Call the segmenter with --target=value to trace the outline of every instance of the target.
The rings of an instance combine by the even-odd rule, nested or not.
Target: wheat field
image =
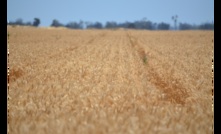
[[[80,134],[174,134],[211,134],[213,130],[212,89],[212,64],[214,31],[158,31],[136,30],[126,30],[122,29],[114,30],[74,30],[58,28],[12,27],[8,26],[9,64],[9,96],[8,131],[12,134]]]

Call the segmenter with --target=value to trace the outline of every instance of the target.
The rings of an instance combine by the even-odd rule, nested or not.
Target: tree
[[[98,22],[97,21],[94,25],[94,27],[98,29],[102,29],[103,28],[102,23]]]
[[[94,28],[98,29],[102,29],[103,28],[102,23],[98,22],[93,23],[95,24],[91,23],[87,23],[87,29]]]
[[[113,21],[111,22],[106,22],[105,28],[117,28],[117,23]]]
[[[214,24],[212,23],[206,23],[199,25],[199,27],[198,28],[202,30],[214,30]]]
[[[163,22],[159,24],[158,24],[157,28],[160,30],[169,30],[170,26],[169,24]]]
[[[51,26],[54,27],[58,27],[65,26],[58,21],[59,20],[54,19],[52,22]]]
[[[123,22],[125,23],[120,23],[116,26],[119,28],[128,28],[128,23],[130,22]]]
[[[23,22],[24,21],[20,18],[16,20],[14,24],[17,25],[24,25]]]
[[[131,22],[130,24],[129,22],[127,28],[134,29],[136,28],[134,23]]]
[[[38,27],[40,23],[40,19],[38,18],[34,18],[33,26]]]
[[[26,22],[25,25],[28,26],[32,26],[32,23],[30,22]]]
[[[135,21],[134,24],[136,29],[144,29],[153,30],[154,29],[154,25],[151,21],[147,21],[147,19],[145,18],[142,19],[138,21]]]
[[[76,29],[83,29],[83,21],[78,22],[80,23],[75,22],[71,22],[66,25],[67,28]]]
[[[182,30],[188,30],[193,29],[195,28],[191,25],[187,23],[180,23],[179,25],[179,29]]]

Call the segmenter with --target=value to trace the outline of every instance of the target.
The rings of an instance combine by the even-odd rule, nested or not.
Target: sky
[[[15,21],[20,18],[25,22],[33,22],[35,18],[39,18],[41,22],[40,26],[50,26],[54,19],[58,20],[61,24],[66,24],[70,22],[79,22],[80,20],[84,21],[93,22],[100,22],[104,24],[108,21],[114,21],[118,23],[122,23],[127,21],[132,22],[145,18],[150,21],[158,23],[163,22],[173,25],[172,16],[177,15],[178,17],[178,23],[200,24],[214,21],[214,0],[7,0],[7,21]]]

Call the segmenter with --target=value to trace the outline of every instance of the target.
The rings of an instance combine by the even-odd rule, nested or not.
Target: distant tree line
[[[108,21],[104,26],[102,23],[98,22],[92,23],[94,22],[85,22],[81,21],[77,22],[70,22],[67,24],[66,25],[59,22],[58,20],[54,19],[51,24],[50,26],[55,27],[66,27],[72,29],[115,29],[120,28],[137,29],[155,30],[169,30],[170,28],[170,24],[164,23],[163,22],[158,24],[156,23],[152,23],[151,21],[147,21],[146,19],[139,20],[134,22],[130,22],[118,23],[114,21]]]
[[[63,24],[56,19],[52,20],[51,27],[65,27],[71,29],[116,29],[121,28],[130,29],[134,29],[153,30],[169,30],[173,29],[182,30],[214,30],[214,23],[203,23],[199,25],[194,25],[186,23],[179,23],[177,27],[177,16],[173,16],[172,19],[174,22],[175,26],[173,27],[168,23],[162,22],[157,24],[150,21],[145,18],[133,22],[129,22],[127,21],[123,23],[118,23],[114,21],[108,21],[104,26],[102,23],[98,22],[92,23],[94,22],[85,22],[81,20],[82,21],[77,22],[73,21],[66,24]],[[23,22],[22,19],[18,19],[14,22],[8,22],[8,25],[14,25],[33,26],[38,27],[40,23],[40,19],[38,18],[34,18],[34,20],[31,24],[31,22]]]
[[[214,30],[214,23],[207,23],[209,22],[198,25],[193,25],[186,23],[180,23],[179,26],[179,30],[198,30],[196,29],[203,30]]]
[[[33,22],[27,21],[29,22],[22,22],[24,21],[20,18],[18,19],[17,20],[13,22],[14,21],[10,21],[9,20],[8,25],[15,25],[28,26],[33,26],[38,27],[40,24],[40,19],[38,18],[34,18],[34,21]]]

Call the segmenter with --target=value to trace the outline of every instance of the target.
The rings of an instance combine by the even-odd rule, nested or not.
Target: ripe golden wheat
[[[212,94],[212,79],[211,74],[213,42],[212,41],[214,34],[212,31],[158,31],[120,30],[77,30],[36,28],[28,27],[8,27],[9,36],[9,65],[10,69],[9,82],[9,133],[16,134],[44,134],[48,133],[59,134],[68,133],[91,134],[108,133],[112,134],[117,133],[152,134],[150,133],[173,134],[190,133],[195,134],[199,133],[204,134],[212,133],[213,129]]]

